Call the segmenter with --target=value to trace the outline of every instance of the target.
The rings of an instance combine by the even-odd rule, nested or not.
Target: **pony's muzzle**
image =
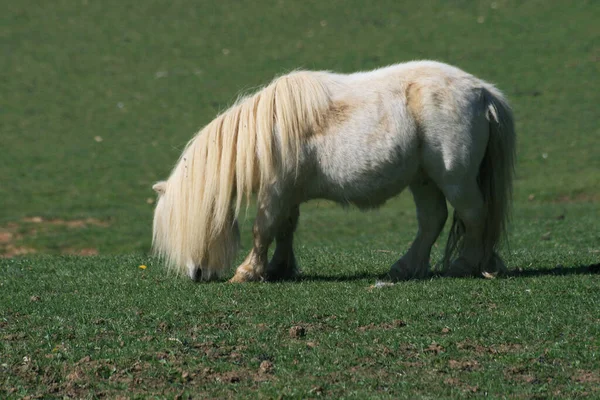
[[[202,279],[202,269],[200,268],[195,268],[189,271],[189,275],[192,280],[196,282],[200,282]]]
[[[192,262],[188,262],[187,266],[188,268],[188,275],[193,281],[198,282],[202,280],[202,269],[197,266]]]

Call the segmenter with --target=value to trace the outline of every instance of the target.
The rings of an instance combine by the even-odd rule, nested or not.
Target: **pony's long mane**
[[[211,122],[189,141],[166,183],[161,185],[161,193],[156,207],[153,226],[153,248],[158,255],[164,258],[169,267],[179,273],[188,272],[191,263],[202,267],[203,279],[228,269],[234,260],[236,252],[236,235],[232,227],[238,216],[245,197],[247,206],[253,193],[258,191],[259,195],[276,179],[288,177],[297,170],[302,144],[323,123],[331,103],[329,90],[325,84],[326,73],[298,71],[278,78],[253,95],[241,99]]]

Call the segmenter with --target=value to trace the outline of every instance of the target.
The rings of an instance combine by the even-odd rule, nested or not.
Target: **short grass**
[[[446,398],[472,396],[535,398],[558,397],[599,397],[600,215],[599,108],[600,6],[593,1],[567,3],[536,1],[386,1],[369,4],[357,1],[161,2],[98,2],[94,1],[4,2],[0,35],[3,45],[0,81],[0,253],[12,258],[0,259],[0,397],[218,397]],[[410,196],[405,193],[376,212],[362,213],[318,201],[303,207],[297,241],[298,257],[304,273],[300,281],[236,286],[223,283],[196,284],[166,274],[160,263],[148,256],[154,181],[165,178],[189,137],[240,94],[298,67],[349,72],[422,57],[450,62],[497,84],[507,94],[515,110],[519,137],[515,206],[506,260],[513,273],[503,280],[435,279],[371,288],[411,242],[417,225]],[[244,250],[248,250],[251,214],[244,224]],[[444,241],[433,250],[438,261]]]

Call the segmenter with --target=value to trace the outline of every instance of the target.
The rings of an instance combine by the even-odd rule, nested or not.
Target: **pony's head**
[[[234,261],[239,241],[239,232],[236,220],[244,198],[247,206],[253,193],[263,194],[279,174],[297,171],[302,141],[307,134],[322,123],[330,107],[330,96],[319,76],[300,71],[276,79],[269,85],[255,94],[241,99],[203,128],[187,145],[167,181],[155,184],[154,189],[158,194],[153,227],[153,247],[156,253],[164,259],[169,267],[194,279],[208,280],[228,269]]]
[[[181,196],[186,191],[169,180],[156,183],[152,187],[158,196],[153,221],[153,249],[155,254],[164,259],[169,269],[178,274],[185,274],[195,281],[206,281],[218,278],[231,266],[239,246],[239,230],[237,221],[231,212],[221,230],[213,231],[210,218],[204,227],[190,227],[185,218],[190,201]],[[202,211],[203,204],[193,204]]]

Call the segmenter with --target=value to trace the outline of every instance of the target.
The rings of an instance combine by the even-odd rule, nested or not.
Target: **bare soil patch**
[[[377,324],[372,323],[362,326],[360,326],[356,329],[360,332],[364,332],[372,330],[389,330],[404,327],[408,324],[402,320],[394,320],[394,321]]]
[[[577,203],[596,202],[600,201],[600,194],[595,194],[581,193],[573,196],[569,195],[561,195],[556,198],[553,203],[563,204],[561,203]]]
[[[23,255],[32,254],[39,252],[36,248],[25,245],[24,241],[29,238],[34,237],[41,232],[51,232],[58,227],[65,227],[68,229],[82,229],[92,226],[105,228],[110,226],[110,222],[92,218],[67,220],[63,219],[44,219],[43,217],[36,216],[24,218],[18,222],[10,222],[3,226],[0,226],[0,258],[11,258]],[[90,256],[100,254],[97,248],[82,248],[66,247],[61,250],[61,254],[70,254],[84,256]]]

